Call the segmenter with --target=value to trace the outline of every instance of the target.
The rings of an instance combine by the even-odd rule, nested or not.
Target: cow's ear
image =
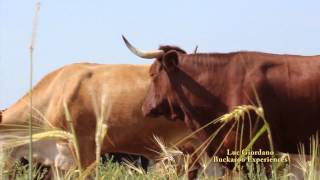
[[[170,71],[175,70],[175,69],[178,64],[178,53],[174,50],[170,50],[172,51],[169,51],[163,55],[162,60],[162,64],[165,70],[169,72]]]

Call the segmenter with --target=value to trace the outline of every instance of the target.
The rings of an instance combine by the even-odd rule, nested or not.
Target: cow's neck
[[[170,77],[179,103],[185,114],[186,114],[192,119],[197,120],[201,124],[213,119],[227,112],[227,107],[225,101],[226,91],[225,93],[226,86],[228,67],[230,63],[230,58],[225,57],[221,57],[221,55],[216,56],[212,54],[205,54],[201,55],[181,55],[179,58],[179,63],[177,71],[173,72]]]

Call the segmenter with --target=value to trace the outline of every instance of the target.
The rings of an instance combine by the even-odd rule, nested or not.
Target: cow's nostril
[[[152,117],[157,115],[157,112],[153,109],[149,108],[151,107],[146,106],[142,106],[142,112],[145,117],[147,116],[151,117],[150,116]]]
[[[149,112],[145,106],[143,105],[141,109],[142,111],[143,116],[146,116],[144,117],[148,116]]]
[[[160,115],[159,111],[156,109],[152,109],[148,115],[148,116],[152,117],[156,117]]]
[[[171,116],[171,119],[175,121],[176,120],[178,119],[178,115],[175,113],[174,112]]]
[[[152,103],[146,103],[148,104],[144,104],[142,107],[142,112],[145,117],[147,116],[152,117],[156,117],[160,115],[157,107],[156,104]]]

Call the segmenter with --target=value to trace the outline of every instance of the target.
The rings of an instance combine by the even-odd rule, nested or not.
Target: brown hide
[[[89,64],[82,63],[65,66],[45,76],[33,89],[33,104],[35,109],[43,114],[46,119],[54,126],[62,129],[69,130],[65,119],[65,115],[63,107],[63,101],[67,103],[79,141],[81,161],[83,167],[90,165],[95,159],[95,134],[96,122],[95,107],[100,110],[101,100],[105,96],[105,103],[111,106],[110,116],[106,121],[108,126],[108,130],[107,134],[112,142],[105,138],[102,148],[102,153],[113,152],[118,152],[142,155],[148,158],[154,159],[159,155],[149,149],[160,151],[154,140],[153,135],[158,136],[168,144],[172,144],[183,137],[190,133],[187,127],[181,122],[169,122],[162,118],[144,118],[141,112],[141,106],[151,80],[148,76],[149,65],[111,65]],[[26,124],[29,117],[29,109],[28,104],[29,96],[25,95],[16,103],[7,109],[3,114],[2,124]],[[39,117],[35,111],[33,115]],[[39,124],[45,124],[43,121]]]
[[[224,114],[232,111],[235,106],[257,104],[257,100],[254,92],[256,91],[264,109],[265,115],[271,129],[275,150],[284,152],[297,153],[298,142],[307,143],[310,136],[315,134],[320,128],[320,56],[280,55],[256,52],[249,52],[194,54],[187,54],[177,51],[175,47],[171,49],[166,46],[163,56],[157,58],[150,68],[150,74],[152,81],[149,91],[143,105],[143,114],[156,116],[163,115],[184,120],[189,127],[194,130],[202,126]],[[224,142],[223,146],[218,155],[224,156],[227,149],[234,150],[235,138],[235,132],[231,132]],[[224,140],[229,124],[212,143],[208,149],[209,156],[214,153],[219,143]],[[198,134],[203,141],[218,128],[218,124],[206,128]],[[261,148],[265,149],[269,147],[268,140],[264,136],[257,144],[255,148]],[[248,143],[248,129],[246,129],[244,144]],[[245,120],[245,127],[248,127],[248,120]]]

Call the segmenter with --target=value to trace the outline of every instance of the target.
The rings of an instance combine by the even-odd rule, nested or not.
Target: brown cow
[[[172,144],[189,134],[190,132],[183,122],[169,122],[162,118],[145,118],[141,112],[141,106],[150,84],[150,79],[148,76],[149,65],[111,65],[89,64],[88,63],[68,65],[46,75],[33,89],[34,121],[38,121],[40,125],[46,124],[44,118],[55,127],[69,131],[63,106],[63,101],[67,103],[79,142],[81,163],[84,168],[94,162],[96,145],[95,144],[96,116],[95,111],[100,108],[101,100],[105,96],[107,104],[111,105],[110,115],[106,122],[108,126],[107,136],[110,138],[105,138],[102,148],[102,153],[114,152],[118,152],[142,155],[150,159],[156,159],[159,155],[152,150],[160,151],[159,147],[154,141],[153,135],[160,137],[168,144]],[[54,164],[62,169],[69,169],[74,163],[71,157],[70,145],[64,142],[51,140],[34,143],[34,158],[39,162],[46,164]],[[28,93],[13,105],[3,112],[0,130],[12,128],[6,125],[19,124],[26,125],[29,118]],[[28,150],[28,146],[23,146],[13,150],[13,158],[26,157]],[[1,133],[1,139],[5,135]]]
[[[146,52],[138,50],[131,45],[127,40],[123,38],[128,48],[137,55],[143,58],[156,58],[150,69],[149,75],[153,79],[142,108],[144,114],[155,116],[164,115],[173,119],[182,119],[191,129],[195,130],[222,115],[231,112],[236,106],[256,104],[258,96],[264,110],[265,117],[270,126],[274,149],[282,152],[297,153],[297,146],[300,141],[308,146],[309,137],[319,131],[320,127],[320,56],[279,55],[257,52],[210,53],[187,54],[179,48],[170,46],[161,46],[158,50]],[[226,150],[234,150],[235,143],[240,144],[236,140],[236,133],[233,129],[226,138],[227,130],[231,128],[229,123],[225,128],[220,131],[216,139],[212,141],[207,151],[210,156],[216,152],[219,143],[223,142],[222,148],[217,151],[217,155],[226,156]],[[221,124],[215,124],[207,127],[198,134],[201,139],[206,140]],[[269,149],[268,140],[264,136],[256,145],[255,149]],[[246,139],[244,145],[248,144],[248,130],[244,130]],[[247,119],[245,127],[249,127]]]

